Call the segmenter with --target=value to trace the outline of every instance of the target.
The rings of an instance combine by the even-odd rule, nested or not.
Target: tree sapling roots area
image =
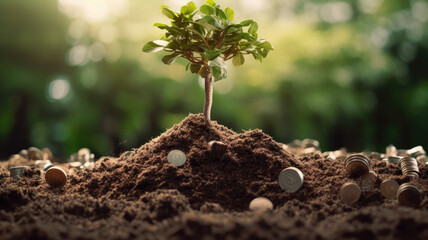
[[[1,162],[0,177],[0,235],[2,240],[23,239],[248,239],[428,239],[428,200],[426,196],[428,183],[428,167],[418,160],[419,177],[404,176],[399,164],[382,161],[378,154],[366,153],[370,166],[370,181],[363,177],[351,177],[346,171],[343,158],[335,158],[317,151],[295,150],[291,151],[260,130],[252,130],[239,134],[215,122],[207,126],[202,114],[190,114],[187,118],[151,141],[118,158],[104,158],[96,162],[94,167],[77,171],[69,171],[66,184],[61,187],[52,187],[47,184],[43,175],[30,160]],[[408,182],[420,190],[422,201],[414,207],[403,206],[395,199],[387,199],[381,194],[380,185],[386,179],[393,179],[400,185]],[[278,177],[282,170],[289,167],[300,169],[304,177],[304,182],[300,189],[293,193],[284,192],[279,185]],[[361,187],[362,193],[358,200],[351,204],[343,202],[339,196],[340,189],[345,182],[355,182]],[[250,202],[257,197],[265,197],[273,203],[273,209],[254,211],[249,209]],[[186,155],[186,162],[180,168],[168,162],[168,153],[175,149],[183,151]],[[8,168],[13,165],[29,165],[20,179],[10,178]],[[207,143],[214,140],[224,143],[223,148],[209,148]]]

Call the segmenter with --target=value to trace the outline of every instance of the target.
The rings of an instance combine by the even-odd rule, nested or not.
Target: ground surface
[[[415,181],[403,176],[398,165],[385,163],[371,156],[372,170],[379,175],[357,203],[350,205],[342,203],[338,197],[340,186],[351,179],[345,173],[343,162],[313,154],[305,156],[291,154],[269,136],[257,129],[239,134],[216,123],[210,128],[205,127],[202,115],[192,115],[148,143],[133,151],[129,156],[122,155],[119,159],[107,159],[97,162],[93,170],[82,170],[70,176],[64,188],[50,188],[34,167],[25,173],[26,177],[17,180],[10,178],[7,168],[20,162],[3,162],[0,169],[0,239],[216,239],[414,239],[428,239],[428,166],[419,162],[421,177]],[[380,193],[379,183],[388,178],[395,179],[398,183],[411,182],[422,190],[423,200],[419,208],[400,207],[396,200],[385,200]],[[291,166],[299,168],[304,173],[305,183],[297,193],[284,193],[278,185],[278,176],[282,169]],[[248,210],[249,202],[256,197],[266,197],[274,203],[274,211],[252,212]],[[168,163],[167,154],[174,149],[180,149],[186,153],[187,161],[183,167],[175,167]],[[212,154],[207,148],[207,143],[212,140],[220,140],[228,146],[223,154]]]

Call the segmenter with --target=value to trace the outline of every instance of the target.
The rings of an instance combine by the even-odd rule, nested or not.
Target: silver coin
[[[268,199],[263,197],[259,197],[252,200],[249,205],[249,209],[253,211],[262,211],[271,210],[273,209],[273,205],[271,201]]]
[[[184,165],[186,161],[186,155],[183,151],[179,150],[173,150],[171,151],[170,151],[167,157],[169,163],[170,163],[178,167]]]
[[[350,204],[354,203],[358,201],[361,195],[361,190],[359,186],[356,183],[352,182],[347,182],[341,186],[339,194],[339,198],[345,203]]]
[[[294,167],[290,167],[285,169],[279,174],[278,182],[279,181],[280,188],[283,190],[289,193],[293,193],[300,189],[303,184],[304,180],[304,177],[302,172],[298,169]]]
[[[23,177],[24,170],[28,168],[25,166],[16,166],[18,167],[13,167],[9,168],[10,173],[10,177],[17,179],[21,179],[19,178]]]

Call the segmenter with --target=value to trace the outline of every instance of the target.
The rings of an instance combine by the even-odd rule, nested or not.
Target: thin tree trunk
[[[212,76],[211,72],[209,70],[205,78],[205,97],[204,112],[204,116],[207,123],[208,124],[210,124],[211,118],[210,119],[212,103],[213,95]]]

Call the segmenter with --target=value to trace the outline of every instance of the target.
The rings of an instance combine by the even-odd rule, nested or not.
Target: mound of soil
[[[191,115],[158,137],[128,154],[124,154],[119,158],[105,158],[97,162],[93,168],[71,173],[67,184],[62,188],[52,188],[46,184],[41,173],[34,167],[29,168],[20,180],[10,178],[5,166],[12,166],[11,162],[1,164],[0,172],[0,239],[181,239],[363,239],[426,239],[428,235],[428,200],[427,196],[428,166],[419,162],[421,177],[414,180],[403,176],[398,165],[385,163],[374,157],[370,158],[372,169],[377,175],[368,184],[363,178],[351,179],[346,175],[343,162],[324,157],[319,154],[293,154],[284,150],[283,144],[276,142],[269,136],[257,129],[239,134],[215,122],[208,128],[201,114]],[[419,208],[400,207],[396,200],[387,200],[382,197],[379,187],[380,182],[388,178],[394,179],[399,183],[410,182],[419,187],[424,197]],[[278,185],[278,175],[283,169],[291,166],[299,168],[304,175],[304,183],[301,189],[294,193],[285,193]],[[337,196],[342,184],[351,180],[370,185],[357,203],[350,205],[342,203]],[[274,211],[252,212],[248,210],[249,202],[256,197],[266,197],[274,203]],[[168,163],[167,155],[173,148],[186,152],[187,160],[183,166],[177,167]],[[214,140],[222,141],[227,147],[225,151],[214,153],[208,149],[208,142]]]

